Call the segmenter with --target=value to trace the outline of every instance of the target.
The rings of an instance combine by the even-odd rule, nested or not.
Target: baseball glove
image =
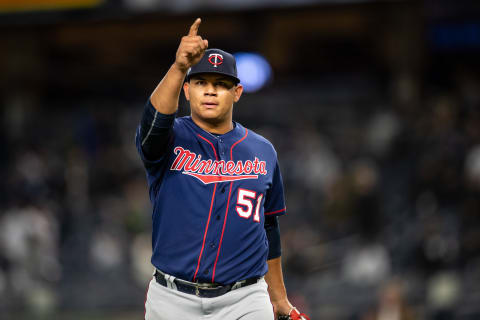
[[[290,311],[289,315],[282,315],[278,316],[278,320],[310,320],[310,319],[306,314],[302,313],[301,313],[295,308],[294,308]]]

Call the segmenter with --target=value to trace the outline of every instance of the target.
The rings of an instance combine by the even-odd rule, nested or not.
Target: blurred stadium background
[[[0,319],[124,320],[142,318],[145,290],[150,274],[150,210],[143,168],[134,148],[134,133],[145,101],[172,62],[179,40],[198,15],[204,20],[199,32],[214,46],[231,52],[258,53],[269,62],[272,72],[264,87],[245,95],[235,107],[235,119],[269,138],[277,148],[286,186],[288,215],[281,218],[284,269],[290,299],[313,319],[343,320],[480,319],[480,1],[236,0],[0,0],[0,87]],[[183,99],[180,114],[190,112]]]

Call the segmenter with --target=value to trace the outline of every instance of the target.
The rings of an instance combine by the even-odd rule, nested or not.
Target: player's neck
[[[217,122],[210,122],[202,120],[197,118],[192,115],[192,119],[196,125],[197,125],[202,129],[210,133],[215,134],[224,134],[232,130],[233,130],[234,127],[232,119],[230,118],[225,121]]]

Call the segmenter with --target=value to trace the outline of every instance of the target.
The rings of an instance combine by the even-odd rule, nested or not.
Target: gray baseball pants
[[[150,281],[147,293],[145,305],[145,320],[194,320],[198,319],[219,320],[273,320],[274,316],[267,289],[268,285],[264,279],[254,284],[231,291],[223,295],[212,298],[202,298],[165,287],[157,283],[154,278]]]

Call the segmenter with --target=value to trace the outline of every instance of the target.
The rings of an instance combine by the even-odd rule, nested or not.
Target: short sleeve
[[[278,163],[277,161],[275,168],[273,176],[271,188],[267,192],[264,205],[264,216],[276,216],[285,214],[286,210],[284,192],[283,181]]]

